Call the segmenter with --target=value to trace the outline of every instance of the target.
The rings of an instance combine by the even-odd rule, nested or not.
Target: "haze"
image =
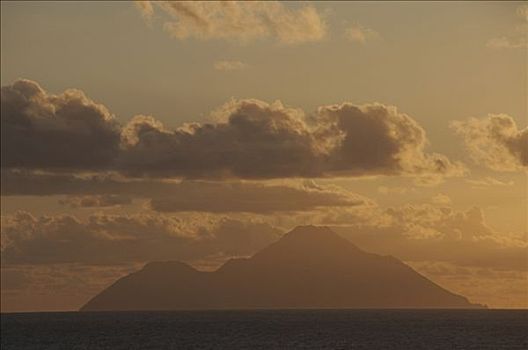
[[[364,250],[400,259],[437,284],[476,303],[498,308],[528,308],[528,240],[527,195],[528,139],[527,64],[528,8],[524,2],[293,2],[205,3],[155,2],[1,2],[1,312],[75,310],[114,281],[151,261],[179,260],[203,270],[213,270],[231,258],[251,256],[298,225],[325,225]]]

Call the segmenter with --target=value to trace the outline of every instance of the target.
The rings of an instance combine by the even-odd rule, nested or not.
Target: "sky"
[[[75,310],[117,278],[155,260],[181,260],[203,269],[213,269],[230,257],[251,255],[297,225],[326,225],[369,252],[394,255],[437,283],[476,302],[499,308],[528,307],[528,214],[527,201],[528,131],[527,73],[528,50],[528,7],[522,2],[193,2],[1,2],[1,216],[1,311]]]

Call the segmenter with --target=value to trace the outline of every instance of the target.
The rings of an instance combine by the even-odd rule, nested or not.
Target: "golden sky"
[[[527,99],[528,7],[522,2],[287,2],[142,2],[1,2],[1,206],[2,311],[74,310],[117,278],[152,260],[181,260],[209,270],[231,257],[251,255],[297,225],[326,225],[367,251],[393,255],[444,287],[492,307],[528,307],[527,175],[528,157]]]

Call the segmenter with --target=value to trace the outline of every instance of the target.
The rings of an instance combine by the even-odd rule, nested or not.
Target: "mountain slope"
[[[472,304],[464,297],[451,293],[422,276],[396,258],[367,253],[327,228],[302,226],[284,235],[281,239],[260,251],[248,259],[232,259],[214,272],[200,272],[181,262],[161,262],[149,263],[141,270],[120,279],[95,297],[82,307],[80,311],[118,310],[228,309],[277,308],[474,308],[482,306]]]

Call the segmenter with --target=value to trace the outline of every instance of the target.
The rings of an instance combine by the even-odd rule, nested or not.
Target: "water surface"
[[[31,313],[1,315],[1,350],[18,349],[406,349],[528,349],[528,311],[520,310],[265,310],[261,311],[201,311],[145,312]]]

